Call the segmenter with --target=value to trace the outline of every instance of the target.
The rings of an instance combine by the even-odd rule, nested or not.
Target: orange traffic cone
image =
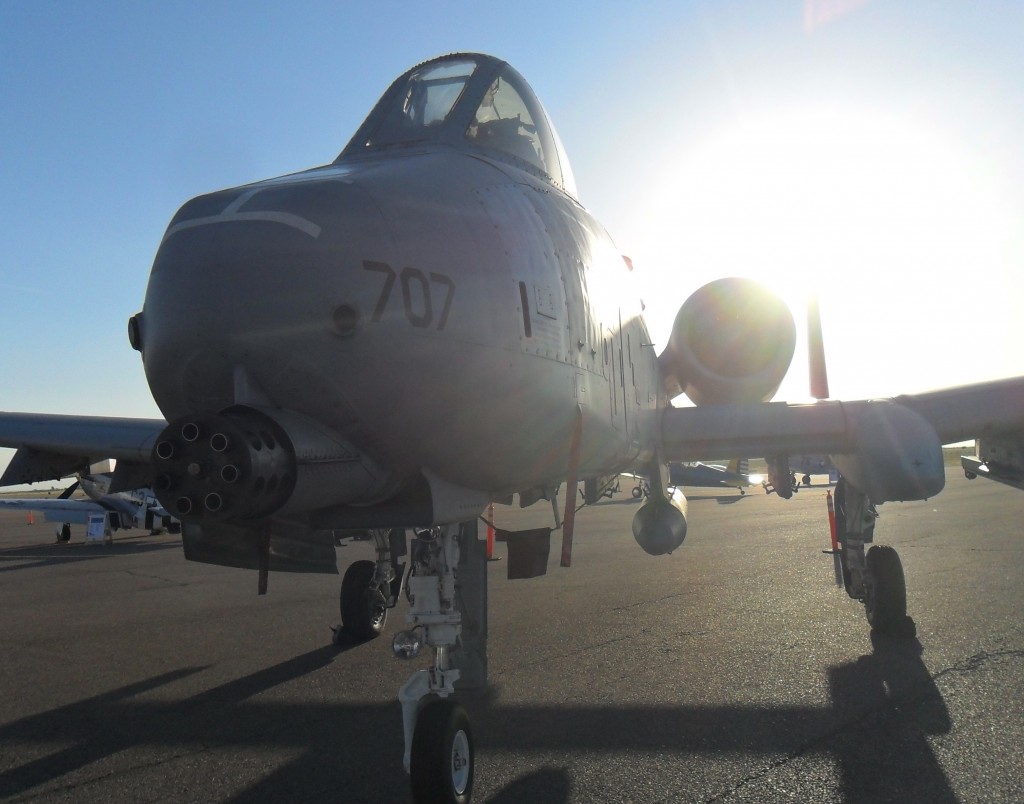
[[[32,511],[30,511],[32,510],[28,511],[27,522],[28,525],[34,525],[34,515]]]

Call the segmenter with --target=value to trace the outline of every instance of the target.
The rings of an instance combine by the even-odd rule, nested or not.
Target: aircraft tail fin
[[[731,473],[746,476],[749,474],[749,460],[746,458],[733,458],[727,465],[727,471]]]

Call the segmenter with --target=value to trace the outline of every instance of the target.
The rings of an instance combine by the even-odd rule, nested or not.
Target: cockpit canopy
[[[576,196],[575,184],[563,147],[541,104],[521,76],[505,62],[483,54],[454,54],[429,61],[412,69],[393,83],[341,154],[339,159],[393,148],[445,143],[458,147],[478,148],[489,155],[512,163],[544,178],[571,195]]]

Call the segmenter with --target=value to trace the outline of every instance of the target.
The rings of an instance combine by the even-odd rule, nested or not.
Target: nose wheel
[[[461,706],[449,699],[435,699],[424,705],[419,713],[413,737],[410,768],[412,793],[417,804],[467,804],[471,798],[474,775],[473,739],[467,714]]]
[[[434,654],[431,667],[413,673],[399,691],[404,731],[403,766],[410,775],[412,797],[417,804],[467,804],[471,799],[474,774],[474,744],[468,716],[454,698],[456,681],[464,689],[486,687],[486,550],[476,535],[476,521],[418,530],[411,551],[412,566],[408,586],[410,609],[406,621],[410,628],[396,636],[393,646],[396,656],[412,658],[425,646]]]

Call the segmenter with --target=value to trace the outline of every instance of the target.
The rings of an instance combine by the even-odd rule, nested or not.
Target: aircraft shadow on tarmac
[[[487,750],[524,750],[557,756],[567,748],[621,754],[634,750],[692,754],[748,753],[769,755],[760,770],[735,783],[747,785],[805,755],[829,753],[839,766],[844,801],[899,800],[958,801],[925,737],[951,731],[949,712],[922,659],[918,641],[876,640],[872,654],[828,670],[832,707],[652,706],[553,706],[503,705],[496,690],[463,699],[473,719],[478,747]],[[398,703],[340,705],[262,701],[256,696],[329,665],[340,650],[330,645],[177,701],[139,700],[134,697],[204,671],[204,667],[183,668],[15,722],[0,725],[0,744],[50,746],[58,737],[65,747],[19,764],[16,753],[5,751],[8,770],[0,774],[0,798],[21,795],[73,773],[63,784],[74,785],[108,776],[111,757],[130,749],[152,747],[167,751],[173,769],[177,760],[189,767],[205,753],[218,750],[301,751],[300,755],[235,795],[231,801],[326,800],[345,790],[345,801],[408,801],[408,779],[399,771],[402,749]],[[500,804],[526,800],[556,804],[570,800],[573,784],[571,769],[549,766],[526,772],[489,799]],[[150,772],[153,753],[143,752],[143,759],[126,761],[141,774]]]
[[[38,545],[7,549],[0,551],[0,573],[27,569],[40,568],[72,563],[93,561],[148,553],[167,550],[181,550],[181,541],[176,541],[156,544],[116,542],[112,545],[60,544]]]
[[[702,494],[686,495],[688,501],[711,500],[715,500],[721,505],[729,505],[734,504],[742,500],[748,499],[749,495],[741,495],[736,493],[725,495]]]

